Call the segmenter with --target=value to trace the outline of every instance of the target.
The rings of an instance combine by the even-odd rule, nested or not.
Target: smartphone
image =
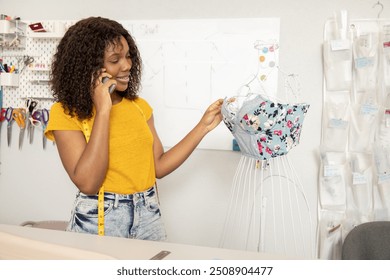
[[[116,85],[114,84],[110,86],[109,89],[109,93],[112,94],[114,90]],[[110,79],[107,77],[103,77],[102,79],[102,83],[104,83],[108,80]]]

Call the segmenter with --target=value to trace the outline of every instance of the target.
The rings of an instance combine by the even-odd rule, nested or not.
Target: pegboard
[[[27,25],[26,34],[26,43],[25,48],[16,49],[16,48],[9,49],[5,48],[1,49],[0,54],[4,63],[15,65],[19,72],[19,80],[17,84],[12,86],[3,86],[3,107],[14,107],[12,108],[24,107],[26,98],[33,98],[37,100],[39,105],[37,109],[44,108],[49,109],[53,102],[51,91],[48,83],[50,70],[51,60],[57,45],[66,28],[73,23],[69,21],[43,21],[42,24],[47,32],[39,33],[33,33]],[[33,61],[26,65],[28,57],[33,58]],[[26,22],[28,25],[36,22]]]

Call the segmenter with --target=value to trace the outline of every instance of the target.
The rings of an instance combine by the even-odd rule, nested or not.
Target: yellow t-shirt
[[[132,101],[123,98],[120,103],[113,105],[110,117],[109,163],[106,177],[103,183],[105,192],[112,192],[122,194],[130,194],[147,190],[155,183],[155,172],[153,152],[153,136],[146,121],[152,116],[152,109],[148,103],[143,99],[138,97],[136,100]],[[85,135],[91,132],[86,131],[84,127],[93,128],[94,116],[92,119],[81,122],[75,117],[71,117],[65,113],[63,108],[60,103],[56,103],[51,107],[49,122],[45,134],[48,139],[54,141],[53,130],[81,130]]]

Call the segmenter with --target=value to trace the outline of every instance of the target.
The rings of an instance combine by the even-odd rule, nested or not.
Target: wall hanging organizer
[[[326,22],[324,30],[323,55],[324,70],[323,107],[321,146],[320,150],[319,195],[319,234],[318,251],[320,259],[340,259],[343,240],[352,228],[362,223],[379,220],[389,220],[390,196],[390,19],[349,19],[347,11],[341,11]]]

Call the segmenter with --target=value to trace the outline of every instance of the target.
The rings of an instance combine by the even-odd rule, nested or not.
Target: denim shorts
[[[156,187],[153,187],[144,192],[126,195],[105,192],[104,199],[104,227],[105,235],[110,236],[149,240],[161,241],[166,239],[166,234],[161,215]],[[98,195],[86,195],[80,192],[76,196],[74,207],[71,218],[66,231],[96,234],[98,231]]]

